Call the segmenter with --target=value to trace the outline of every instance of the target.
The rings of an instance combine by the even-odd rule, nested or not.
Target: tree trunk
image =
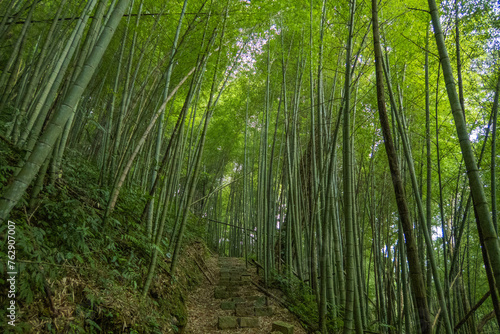
[[[496,284],[490,288],[500,290],[500,247],[498,237],[493,224],[484,190],[483,184],[481,179],[469,138],[461,105],[456,89],[449,57],[445,43],[440,21],[439,15],[435,0],[428,0],[437,45],[440,57],[449,100],[454,118],[461,149],[467,171],[474,207],[477,213],[476,222],[483,235],[484,242],[491,265]]]
[[[413,233],[413,229],[410,217],[398,164],[396,152],[394,147],[388,118],[385,104],[382,61],[383,61],[380,43],[380,39],[377,9],[377,0],[372,0],[372,11],[374,46],[376,71],[377,97],[377,103],[379,111],[379,116],[384,139],[384,144],[390,168],[399,215],[405,236],[410,274],[410,279],[412,283],[412,290],[417,306],[421,333],[432,333],[432,325],[428,308],[423,274],[421,270],[416,243]]]

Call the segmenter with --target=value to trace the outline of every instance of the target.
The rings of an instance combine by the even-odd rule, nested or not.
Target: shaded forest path
[[[305,334],[306,332],[294,316],[287,309],[280,306],[277,301],[264,295],[257,287],[260,279],[254,267],[246,267],[243,259],[227,257],[211,257],[206,262],[204,282],[195,290],[190,293],[187,303],[188,321],[184,333],[192,334],[205,333],[284,333]],[[274,322],[284,322],[282,331],[272,332]],[[275,289],[272,294],[279,293]],[[293,331],[287,328],[293,326]]]

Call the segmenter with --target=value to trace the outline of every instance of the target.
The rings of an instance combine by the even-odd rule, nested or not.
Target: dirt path
[[[286,309],[282,307],[273,299],[265,297],[250,281],[258,282],[259,278],[254,267],[245,268],[244,260],[234,258],[226,258],[210,257],[206,262],[206,273],[212,282],[206,277],[200,287],[190,293],[186,304],[188,311],[188,323],[183,333],[187,334],[224,333],[271,333],[272,323],[276,321],[283,321],[294,326],[294,334],[307,334],[293,314]],[[253,326],[250,328],[242,328],[242,326]],[[220,326],[228,328],[219,330]],[[221,309],[221,303],[223,308],[230,308],[225,310]]]

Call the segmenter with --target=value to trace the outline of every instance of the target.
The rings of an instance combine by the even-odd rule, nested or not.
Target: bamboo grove
[[[85,1],[7,0],[0,2],[0,115],[3,140],[20,153],[20,159],[9,168],[9,182],[1,189],[0,218],[4,226],[8,218],[36,210],[47,186],[63,182],[65,157],[78,154],[99,168],[99,185],[107,204],[102,210],[102,231],[116,225],[115,210],[124,210],[122,192],[135,193],[142,204],[131,214],[151,248],[148,273],[143,278],[141,294],[147,296],[158,262],[171,256],[170,273],[177,267],[186,225],[191,216],[205,229],[206,244],[220,254],[255,261],[263,270],[263,281],[302,296],[312,315],[312,328],[323,333],[494,333],[500,329],[500,242],[498,238],[498,142],[496,138],[499,90],[500,6],[490,1],[331,1],[211,1],[93,0]]]

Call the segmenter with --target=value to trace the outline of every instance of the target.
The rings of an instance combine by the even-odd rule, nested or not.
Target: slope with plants
[[[19,273],[19,305],[36,319],[34,306],[46,301],[43,330],[57,330],[55,295],[86,281],[89,289],[74,296],[72,306],[82,302],[90,320],[67,320],[87,330],[106,323],[93,304],[112,306],[112,299],[137,298],[135,314],[161,308],[159,281],[172,283],[183,269],[183,248],[196,236],[221,255],[252,258],[262,266],[264,283],[301,296],[308,302],[294,306],[313,330],[324,332],[445,332],[472,333],[497,331],[500,322],[498,212],[498,122],[500,7],[490,1],[348,1],[210,1],[92,0],[87,2],[14,0],[1,2],[0,35],[0,124],[2,131],[0,218],[3,239],[9,220],[16,222]],[[141,328],[167,328],[164,315],[158,315],[155,326],[138,315]],[[109,297],[95,297],[97,290],[107,292]]]

